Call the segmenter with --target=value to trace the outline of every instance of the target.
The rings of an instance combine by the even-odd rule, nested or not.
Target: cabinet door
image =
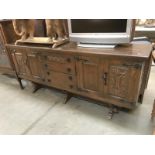
[[[99,94],[100,92],[100,77],[99,64],[99,60],[98,58],[90,57],[78,56],[80,57],[77,57],[76,65],[77,73],[77,87],[79,91],[81,91],[94,94]]]
[[[141,80],[141,74],[142,66],[144,66],[140,63],[132,62],[121,61],[117,60],[110,60],[112,61],[108,61],[107,68],[104,72],[103,75],[104,91],[107,96],[113,98],[117,98],[124,101],[131,102],[137,102],[138,97],[139,93],[140,84]]]
[[[0,26],[0,67],[9,68],[11,68],[8,56],[6,52],[5,44],[5,40],[2,29],[1,24]]]
[[[19,49],[14,49],[12,53],[12,57],[16,68],[17,74],[25,77],[28,77],[35,80],[39,81],[41,81],[39,80],[44,81],[43,78],[43,74],[44,76],[42,66],[39,54],[35,51],[29,50],[31,49],[17,48]]]
[[[22,75],[27,76],[28,75],[28,71],[26,63],[27,65],[27,62],[26,51],[22,49],[14,49],[12,53],[11,53],[13,61],[15,65],[16,69],[18,75],[21,75],[24,76]]]
[[[40,56],[38,52],[34,50],[33,51],[29,50],[27,53],[27,64],[26,64],[28,69],[28,73],[31,77],[32,78],[36,80],[43,81],[44,81],[44,79],[43,75],[44,75],[42,67],[41,60]]]

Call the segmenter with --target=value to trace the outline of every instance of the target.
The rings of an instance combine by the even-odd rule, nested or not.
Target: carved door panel
[[[136,102],[137,100],[138,95],[140,86],[140,82],[142,64],[140,63],[130,62],[115,60],[117,61],[110,60],[112,61],[108,61],[106,70],[105,71],[103,74],[104,91],[106,95],[112,98],[117,98],[124,101],[131,102]]]
[[[15,51],[11,53],[13,61],[15,65],[16,69],[18,75],[27,76],[28,76],[27,61],[26,51],[22,50],[23,49],[19,50],[20,49],[16,50],[13,50]]]
[[[1,24],[0,27],[0,67],[11,68],[8,56],[6,52],[6,49],[4,43],[5,45],[5,40],[2,29]]]
[[[98,58],[94,58],[88,57],[78,56],[80,57],[77,57],[76,65],[77,73],[77,87],[79,91],[81,91],[94,94],[99,94],[100,92],[100,77],[99,64],[99,60]]]
[[[30,51],[30,49],[27,53],[27,62],[28,74],[31,75],[32,78],[36,80],[43,81],[44,77],[42,76],[44,75],[42,67],[41,60],[39,53],[36,51]]]

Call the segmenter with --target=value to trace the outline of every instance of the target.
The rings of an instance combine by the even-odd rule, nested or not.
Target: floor
[[[72,98],[67,104],[63,104],[65,100],[66,95],[58,91],[53,90],[45,88],[40,89],[34,94],[32,93],[33,87],[30,82],[23,82],[26,86],[25,90],[21,90],[16,80],[0,74],[0,134],[13,134],[17,135],[22,134],[26,134],[30,135],[37,134],[41,135],[44,134],[50,134],[54,135],[59,134],[103,134],[107,135],[112,134],[124,134],[145,135],[152,134],[152,123],[150,120],[150,114],[152,109],[153,101],[155,97],[155,66],[153,66],[151,70],[151,74],[149,80],[148,87],[145,93],[143,104],[139,104],[139,106],[134,110],[130,112],[121,111],[114,116],[112,120],[107,119],[108,108],[103,106],[98,105],[93,103],[93,101],[87,101],[80,99],[76,98]]]

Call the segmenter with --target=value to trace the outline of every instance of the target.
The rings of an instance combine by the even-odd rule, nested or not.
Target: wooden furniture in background
[[[76,43],[71,42],[67,44],[57,48],[53,49],[46,47],[39,47],[20,45],[14,45],[8,44],[7,48],[15,65],[16,70],[19,78],[29,80],[35,83],[52,87],[59,89],[64,90],[70,95],[71,94],[79,95],[85,97],[114,105],[118,107],[123,107],[129,109],[133,109],[136,105],[138,101],[142,102],[144,91],[147,85],[149,74],[150,69],[151,57],[152,45],[142,44],[135,44],[128,46],[123,47],[119,46],[114,49],[103,49],[83,48],[77,47]]]
[[[14,32],[12,24],[12,21],[10,20],[4,20],[0,21],[0,72],[3,73],[8,74],[15,75],[15,70],[14,70],[12,62],[11,63],[9,55],[5,46],[5,44],[10,43],[14,43],[14,41],[18,38]]]
[[[15,32],[13,27],[12,20],[0,20],[0,73],[5,74],[7,74],[15,76],[19,82],[19,83],[22,89],[21,79],[18,76],[15,69],[14,64],[12,60],[11,58],[10,60],[10,56],[5,46],[7,44],[13,44],[20,38]],[[35,36],[40,37],[45,37],[46,35],[46,31],[45,20],[43,19],[37,19],[39,20],[35,20]]]

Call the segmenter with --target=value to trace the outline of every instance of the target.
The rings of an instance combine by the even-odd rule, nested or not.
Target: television
[[[115,45],[120,44],[125,44],[130,43],[130,42],[132,39],[134,27],[134,20],[130,19],[70,19],[68,20],[69,36],[71,41],[75,41],[78,42],[78,45],[84,47],[109,47],[115,47]]]

